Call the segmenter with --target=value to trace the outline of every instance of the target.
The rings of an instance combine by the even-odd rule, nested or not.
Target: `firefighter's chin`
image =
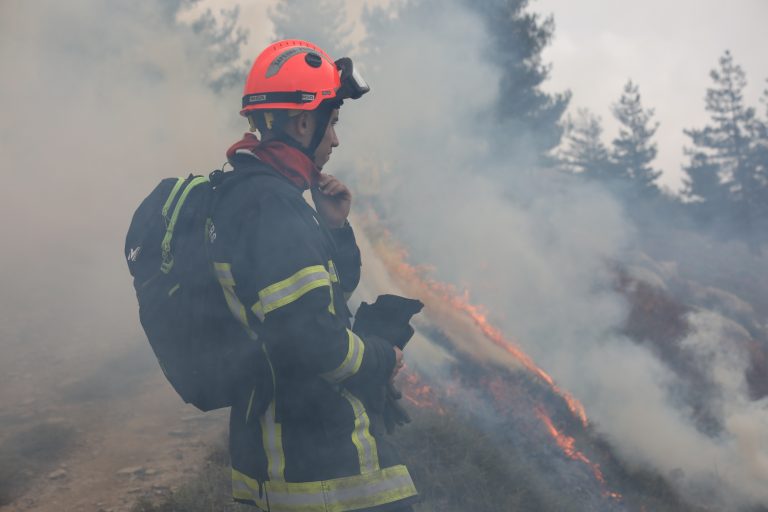
[[[326,163],[330,160],[331,153],[330,151],[322,158],[316,159],[315,163],[318,169],[322,171],[323,168]]]

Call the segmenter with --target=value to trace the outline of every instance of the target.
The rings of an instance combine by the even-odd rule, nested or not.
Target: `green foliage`
[[[579,109],[575,118],[569,115],[565,124],[566,130],[565,147],[557,154],[562,167],[571,172],[578,173],[587,178],[596,180],[613,181],[622,177],[618,170],[611,160],[609,152],[602,140],[603,129],[600,117],[596,116],[586,109]]]
[[[542,91],[541,86],[550,75],[550,66],[542,61],[542,52],[551,42],[555,28],[553,16],[545,17],[527,11],[529,0],[492,0],[481,2],[462,0],[483,19],[491,39],[491,46],[485,56],[501,70],[498,97],[494,114],[498,123],[502,126],[498,148],[502,151],[506,149],[516,153],[516,158],[520,157],[521,147],[526,147],[526,154],[532,150],[540,162],[549,162],[551,151],[560,144],[563,133],[560,120],[570,100],[570,92],[549,94]]]
[[[247,71],[247,64],[241,61],[241,48],[247,41],[248,33],[245,29],[238,27],[239,15],[239,7],[235,6],[231,9],[221,9],[219,18],[216,18],[210,10],[205,11],[192,25],[193,30],[200,35],[205,44],[208,73],[206,77],[208,84],[214,91],[219,92],[224,89],[241,86],[245,79]]]
[[[700,220],[717,221],[734,227],[745,228],[751,231],[757,225],[765,225],[768,220],[768,211],[765,206],[768,196],[768,155],[765,123],[757,118],[755,109],[746,105],[743,96],[743,91],[746,85],[746,76],[741,67],[736,64],[730,52],[726,51],[719,61],[719,67],[709,73],[715,85],[708,89],[705,100],[711,123],[703,128],[686,130],[693,144],[693,148],[689,149],[690,162],[687,167],[689,195],[702,203],[695,206]]]
[[[642,195],[656,195],[659,191],[654,181],[661,175],[661,171],[653,168],[651,164],[657,155],[657,145],[652,139],[658,127],[658,122],[652,122],[653,109],[644,109],[642,105],[638,86],[630,80],[625,85],[621,96],[618,102],[612,106],[613,114],[620,124],[619,133],[612,143],[613,147],[611,157],[618,171],[623,177],[631,182],[635,190]]]

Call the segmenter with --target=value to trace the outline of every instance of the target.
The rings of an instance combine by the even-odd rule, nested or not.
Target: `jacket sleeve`
[[[250,297],[240,297],[250,312],[263,321],[260,334],[268,346],[274,365],[293,371],[315,373],[332,383],[340,383],[347,380],[379,384],[386,382],[395,364],[394,350],[385,342],[378,339],[363,340],[346,327],[346,320],[335,314],[332,297],[332,275],[329,271],[329,261],[324,261],[326,252],[320,230],[309,224],[300,204],[294,199],[277,195],[272,195],[261,200],[258,210],[248,217],[243,228],[241,257],[240,261],[233,259],[232,270],[236,281],[249,280]]]
[[[337,266],[342,287],[346,296],[352,295],[360,280],[361,262],[361,258],[360,251],[356,243],[354,232],[351,226],[347,223],[344,227],[336,229],[330,229],[330,231],[336,246],[336,252],[334,260]]]

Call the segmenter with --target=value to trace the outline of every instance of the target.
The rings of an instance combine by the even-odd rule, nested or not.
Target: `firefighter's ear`
[[[297,115],[298,126],[301,135],[309,134],[311,136],[314,132],[314,114],[310,111],[303,111],[298,117]]]
[[[313,113],[310,111],[304,111],[299,114],[290,118],[289,122],[286,128],[286,132],[306,147],[310,142],[314,133],[315,121]]]

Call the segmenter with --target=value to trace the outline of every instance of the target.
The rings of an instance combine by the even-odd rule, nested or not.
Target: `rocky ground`
[[[213,444],[221,443],[226,424],[226,414],[222,412],[203,414],[182,402],[166,382],[148,347],[137,343],[99,365],[88,365],[89,357],[77,357],[77,348],[63,355],[37,357],[35,351],[6,350],[0,381],[0,512],[51,512],[82,511],[127,512],[140,497],[159,498],[168,494],[200,469]]]

